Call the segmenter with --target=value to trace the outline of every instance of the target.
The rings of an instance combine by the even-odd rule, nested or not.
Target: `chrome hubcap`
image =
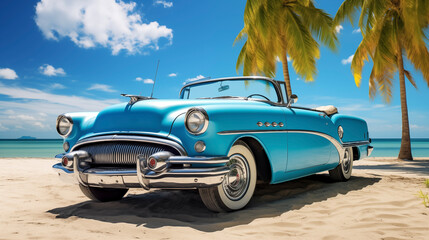
[[[235,154],[230,157],[230,160],[227,165],[231,170],[227,173],[222,185],[224,192],[229,199],[236,201],[242,198],[246,192],[250,182],[249,169],[247,162],[243,156],[239,154]]]
[[[344,156],[342,166],[343,164],[343,170],[345,174],[349,173],[351,164],[351,156],[349,151],[347,150],[346,149]]]

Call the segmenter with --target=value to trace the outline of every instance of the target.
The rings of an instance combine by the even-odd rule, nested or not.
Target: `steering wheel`
[[[249,98],[250,98],[254,96],[258,96],[263,98],[267,100],[268,101],[272,101],[265,96],[260,94],[252,94],[246,97]]]

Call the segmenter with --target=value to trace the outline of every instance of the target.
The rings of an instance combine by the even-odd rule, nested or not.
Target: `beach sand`
[[[419,190],[429,191],[423,184],[424,179],[429,177],[429,159],[406,162],[390,159],[371,158],[354,162],[353,178],[345,183],[336,183],[331,181],[327,173],[323,173],[277,185],[258,185],[254,197],[246,208],[237,212],[216,214],[207,210],[201,201],[197,191],[156,191],[131,190],[123,200],[117,202],[101,203],[89,201],[80,191],[77,185],[70,185],[59,180],[56,174],[50,167],[57,161],[50,159],[5,159],[0,159],[0,239],[181,239],[331,239],[429,239],[429,208],[425,208],[420,200],[416,195]]]

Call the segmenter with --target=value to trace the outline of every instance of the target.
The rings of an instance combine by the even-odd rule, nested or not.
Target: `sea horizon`
[[[46,138],[37,139],[0,139],[0,158],[8,158],[12,157],[14,158],[25,157],[48,158],[52,158],[56,155],[64,152],[62,147],[63,139],[54,138],[50,139]],[[371,138],[372,142],[371,144],[374,148],[371,157],[397,157],[400,149],[401,138]],[[414,157],[429,157],[429,138],[411,138],[412,153]]]

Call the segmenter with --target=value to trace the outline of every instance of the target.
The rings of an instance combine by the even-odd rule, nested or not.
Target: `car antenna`
[[[159,66],[160,60],[158,60],[156,71],[153,85],[151,93],[150,98],[152,98],[154,90],[154,87],[156,82],[157,74]]]

